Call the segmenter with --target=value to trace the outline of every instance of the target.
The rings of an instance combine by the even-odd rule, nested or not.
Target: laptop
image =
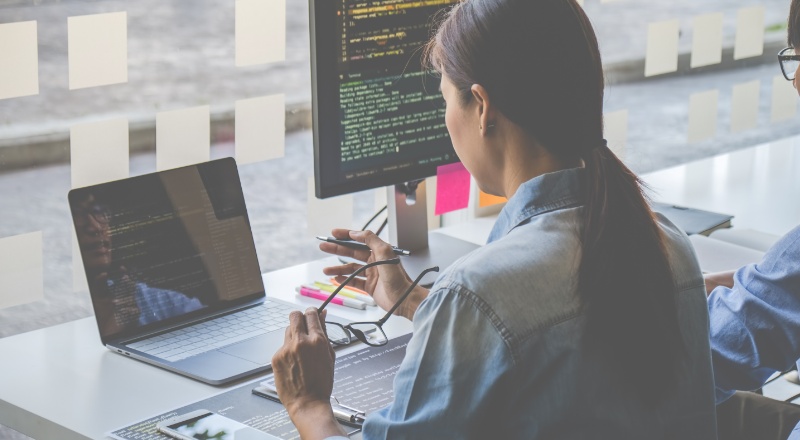
[[[232,157],[73,190],[68,197],[102,344],[112,351],[213,385],[221,385],[270,368],[271,357],[283,343],[289,313],[299,306],[266,297],[236,163]],[[329,314],[327,320],[347,322]]]

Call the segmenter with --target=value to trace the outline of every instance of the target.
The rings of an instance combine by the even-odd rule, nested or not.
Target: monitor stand
[[[414,280],[424,269],[434,266],[439,266],[440,273],[458,259],[480,246],[440,233],[428,231],[428,219],[425,180],[418,182],[412,182],[388,188],[388,211],[389,243],[412,252],[410,256],[401,257],[402,264],[409,276]],[[425,276],[421,282],[422,286],[431,286],[439,274],[434,271]]]

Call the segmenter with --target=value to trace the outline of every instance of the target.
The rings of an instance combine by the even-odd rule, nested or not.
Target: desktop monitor
[[[400,247],[411,250],[416,257],[403,260],[412,277],[421,271],[425,264],[446,265],[456,257],[470,251],[459,243],[439,243],[443,234],[428,234],[424,184],[417,186],[416,181],[435,175],[437,167],[458,161],[446,128],[444,102],[439,91],[439,78],[422,68],[421,58],[423,46],[432,35],[432,27],[445,11],[460,0],[310,0],[311,60],[316,197],[325,198],[380,187],[395,186],[388,196],[390,241]],[[442,252],[454,253],[449,258]]]

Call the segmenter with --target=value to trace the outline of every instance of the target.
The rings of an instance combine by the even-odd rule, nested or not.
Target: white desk
[[[742,150],[643,175],[643,179],[652,187],[653,200],[734,215],[733,224],[735,228],[748,228],[781,236],[800,223],[800,137],[795,137]]]
[[[105,438],[105,433],[128,424],[205,398],[258,378],[254,376],[226,388],[210,386],[111,352],[101,345],[94,317],[84,319],[7,338],[0,340],[0,423],[39,440],[56,439],[60,440]],[[333,257],[263,275],[268,296],[308,306],[319,305],[318,301],[297,297],[293,290],[298,284],[322,277],[321,268],[336,262]],[[364,312],[331,304],[331,311],[342,317],[353,320],[380,319],[385,312],[373,306]],[[387,322],[385,329],[390,336],[408,333],[412,329],[409,321],[394,317]]]

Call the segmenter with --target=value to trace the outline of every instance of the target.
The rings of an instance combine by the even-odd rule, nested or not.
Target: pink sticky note
[[[436,196],[435,215],[440,215],[457,210],[467,208],[469,203],[470,183],[470,175],[461,162],[456,163],[437,167],[437,183]]]

